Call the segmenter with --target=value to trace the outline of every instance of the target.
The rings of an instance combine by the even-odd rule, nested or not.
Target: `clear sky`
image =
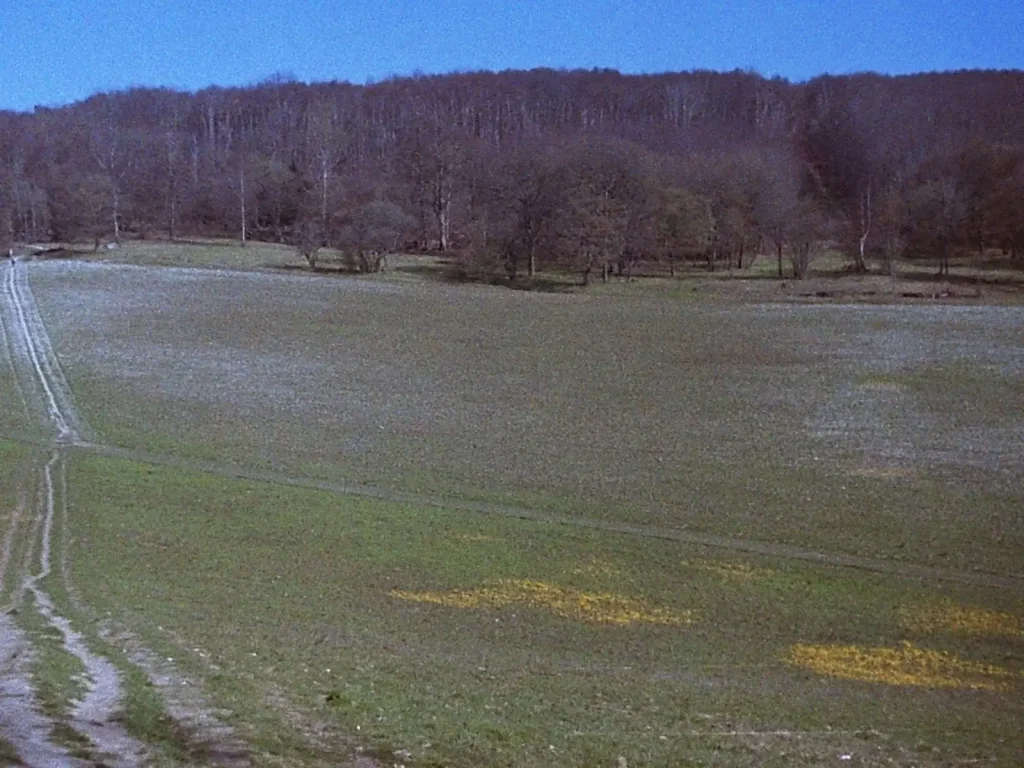
[[[393,75],[475,69],[612,67],[628,72],[751,68],[801,81],[817,74],[871,70],[893,73],[970,68],[1024,68],[1024,0],[704,0],[337,0],[0,0],[0,108],[20,109],[68,103],[97,92],[145,84],[194,90],[210,85],[247,85],[284,72],[304,81],[347,80],[360,83]]]

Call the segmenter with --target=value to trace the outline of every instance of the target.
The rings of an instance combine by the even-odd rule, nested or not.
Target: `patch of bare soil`
[[[31,766],[86,766],[86,762],[71,757],[65,749],[52,741],[53,721],[42,714],[39,702],[31,685],[29,669],[34,659],[33,651],[24,633],[18,629],[6,614],[0,614],[0,723],[0,737],[13,746],[22,761]]]

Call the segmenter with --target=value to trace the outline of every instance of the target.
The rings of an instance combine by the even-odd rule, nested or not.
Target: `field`
[[[900,765],[1019,764],[1024,757],[1024,308],[996,303],[773,303],[706,290],[603,288],[575,293],[511,291],[418,278],[413,268],[373,279],[304,273],[282,252],[152,244],[113,256],[159,267],[96,260],[34,261],[4,300],[37,305],[40,324],[26,323],[43,388],[19,365],[18,315],[7,308],[0,385],[0,514],[7,513],[0,602],[20,605],[11,625],[35,651],[28,670],[59,747],[84,758],[138,742],[152,764],[325,765]],[[77,731],[82,678],[104,660],[119,672],[118,733]],[[17,564],[32,562],[39,542],[53,543],[52,571],[19,588]],[[48,617],[45,600],[75,627],[88,652],[74,654]],[[55,487],[31,524],[32,499]]]

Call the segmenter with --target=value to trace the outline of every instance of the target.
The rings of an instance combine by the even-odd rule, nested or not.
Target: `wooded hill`
[[[101,240],[132,234],[148,237],[219,236],[292,242],[315,264],[317,248],[328,244],[360,254],[359,268],[374,270],[379,261],[367,255],[398,248],[450,251],[467,269],[496,271],[515,278],[551,266],[580,269],[584,276],[653,261],[672,271],[681,259],[696,259],[710,267],[747,265],[754,252],[769,252],[799,278],[825,241],[849,254],[852,269],[887,268],[895,258],[932,258],[942,272],[957,249],[1003,248],[1019,263],[1024,256],[1024,71],[969,71],[894,77],[875,75],[825,76],[800,84],[739,71],[628,76],[612,71],[534,70],[401,78],[364,86],[338,82],[307,85],[278,77],[248,88],[209,88],[194,94],[147,88],[98,95],[69,106],[26,113],[0,112],[0,241]]]

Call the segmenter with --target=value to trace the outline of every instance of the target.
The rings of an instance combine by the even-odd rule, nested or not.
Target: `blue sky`
[[[210,85],[246,85],[283,71],[305,81],[338,79],[359,82],[415,72],[545,67],[612,67],[628,72],[747,68],[800,80],[819,74],[871,70],[894,73],[965,68],[1024,68],[1024,0],[777,0],[773,2],[634,0],[384,0],[376,3],[332,0],[0,0],[0,108],[19,109],[67,103],[100,91],[139,85],[197,89]]]

